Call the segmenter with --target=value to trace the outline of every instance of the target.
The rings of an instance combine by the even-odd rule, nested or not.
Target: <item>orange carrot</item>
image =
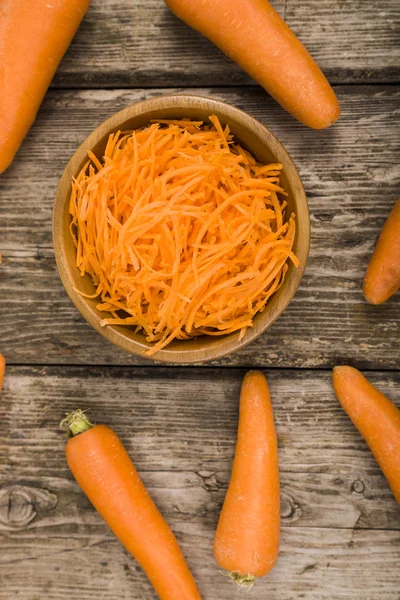
[[[0,174],[4,171],[12,161],[27,132],[33,123],[42,100],[57,68],[75,33],[89,5],[90,0],[2,0],[0,10]]]
[[[61,425],[67,428],[70,438],[66,446],[66,455],[68,464],[76,480],[91,502],[114,533],[125,547],[136,559],[144,570],[161,600],[201,600],[200,594],[179,547],[176,539],[145,488],[131,460],[117,435],[105,425],[91,425],[83,412],[78,410],[68,415]]]
[[[89,153],[89,159],[73,182],[70,200],[71,230],[77,249],[76,263],[82,276],[87,273],[92,277],[96,290],[92,297],[100,296],[97,309],[106,313],[101,325],[126,325],[142,330],[151,346],[146,354],[152,355],[175,339],[185,339],[199,335],[221,335],[237,331],[240,339],[253,323],[252,319],[266,304],[283,282],[290,261],[297,267],[299,262],[292,250],[295,238],[295,216],[286,212],[285,192],[279,184],[282,164],[261,165],[235,141],[227,125],[224,129],[216,116],[210,116],[211,125],[187,120],[156,123],[133,132],[118,133],[110,135],[102,160]]]
[[[288,112],[305,125],[317,129],[323,129],[333,124],[340,115],[340,108],[336,96],[322,72],[299,40],[267,0],[170,0],[165,0],[170,9],[181,19],[208,38],[264,87]]]
[[[5,361],[4,357],[0,352],[0,390],[1,390],[3,382],[5,371]]]
[[[241,390],[239,423],[237,443],[231,478],[216,532],[214,546],[214,555],[218,565],[229,572],[233,580],[242,585],[252,586],[256,577],[263,576],[271,570],[277,559],[279,549],[280,527],[280,500],[277,440],[269,391],[266,379],[261,372],[251,371],[245,375]]]
[[[392,210],[381,232],[372,257],[368,266],[363,285],[363,292],[366,300],[373,304],[380,304],[384,302],[394,294],[400,287],[400,197]]]
[[[385,476],[398,503],[400,503],[400,410],[385,396],[380,392],[355,368],[348,366],[340,366],[333,369],[333,384],[336,395],[343,408],[366,441]]]

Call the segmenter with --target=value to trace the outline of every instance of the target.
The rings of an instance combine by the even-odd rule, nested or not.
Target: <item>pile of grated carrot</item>
[[[295,215],[285,218],[286,192],[279,186],[282,164],[261,165],[235,141],[227,126],[223,129],[217,117],[210,116],[211,124],[188,120],[164,120],[132,132],[110,134],[102,161],[89,151],[89,159],[73,182],[70,202],[71,230],[77,249],[76,263],[83,277],[87,272],[93,280],[100,301],[96,308],[112,315],[102,320],[101,325],[130,325],[142,330],[151,346],[147,354],[152,355],[175,339],[186,339],[203,334],[220,335],[237,332],[241,339],[247,328],[252,326],[255,314],[263,310],[269,298],[282,285],[289,258],[297,268],[298,260],[292,251],[295,232]]]

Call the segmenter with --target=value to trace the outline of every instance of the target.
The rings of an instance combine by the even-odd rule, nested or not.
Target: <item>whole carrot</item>
[[[400,504],[400,410],[385,396],[380,392],[356,369],[349,366],[338,366],[333,369],[333,384],[336,395],[343,408],[359,431],[363,436],[382,470],[392,490],[396,499]]]
[[[400,197],[392,210],[381,232],[373,254],[367,269],[363,286],[363,292],[366,300],[373,304],[380,304],[384,302],[396,292],[400,287]]]
[[[312,128],[321,129],[328,127],[336,121],[340,114],[340,108],[336,96],[324,75],[303,45],[267,0],[165,0],[167,5],[175,15],[209,39],[256,80],[291,114],[302,123]]]
[[[4,357],[0,352],[0,390],[1,390],[3,382],[5,371],[5,361]]]
[[[0,174],[4,171],[12,161],[29,128],[33,123],[42,100],[58,66],[88,8],[90,0],[2,0],[0,4]]]
[[[136,559],[144,570],[161,600],[201,600],[201,597],[174,535],[145,488],[131,460],[117,435],[106,425],[91,425],[83,412],[78,410],[70,415],[62,422],[71,437],[66,446],[66,456],[68,464],[76,480],[89,499],[111,529],[125,547]]]
[[[231,477],[216,532],[214,544],[214,556],[219,566],[229,572],[233,580],[242,585],[251,586],[257,577],[263,576],[271,570],[277,559],[279,549],[280,527],[280,497],[277,440],[269,391],[266,379],[261,372],[253,371],[246,374],[241,388],[239,421],[237,442]]]

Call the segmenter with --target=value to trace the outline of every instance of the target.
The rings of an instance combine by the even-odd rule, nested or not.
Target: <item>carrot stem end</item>
[[[60,425],[60,429],[65,430],[69,438],[74,437],[90,429],[94,426],[89,420],[85,414],[85,412],[80,409],[78,409],[70,413],[67,413],[65,418],[61,421]]]
[[[241,587],[247,588],[248,592],[252,588],[255,582],[256,578],[253,574],[243,574],[237,571],[232,571],[227,573],[228,577],[236,584]]]

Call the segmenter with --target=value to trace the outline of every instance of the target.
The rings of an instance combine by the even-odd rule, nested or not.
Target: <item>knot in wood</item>
[[[353,493],[362,494],[365,490],[365,486],[362,480],[359,479],[354,481],[351,487]]]
[[[281,517],[286,520],[295,521],[299,519],[301,515],[301,508],[291,496],[285,493],[281,493]]]
[[[210,471],[202,470],[197,472],[198,474],[201,478],[202,479],[204,488],[208,491],[213,491],[218,490],[219,486],[215,471]]]
[[[26,486],[14,485],[6,486],[0,489],[0,529],[7,530],[20,529],[25,527],[34,520],[38,513],[38,510],[51,509],[55,507],[57,503],[57,497],[48,491]]]

